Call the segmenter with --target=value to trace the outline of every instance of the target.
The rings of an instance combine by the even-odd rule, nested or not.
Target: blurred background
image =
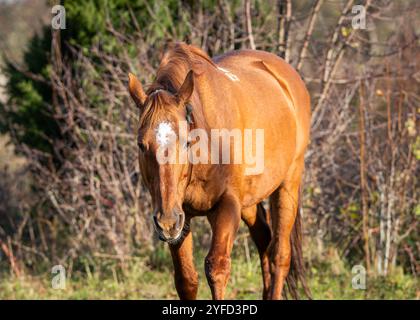
[[[172,278],[172,264],[168,248],[154,236],[150,215],[149,196],[139,180],[136,138],[137,111],[127,92],[127,72],[134,72],[146,85],[151,83],[165,46],[169,41],[180,40],[196,45],[213,56],[235,49],[250,48],[270,51],[282,57],[299,71],[311,94],[313,115],[311,143],[307,153],[303,203],[304,251],[310,287],[316,299],[419,299],[419,239],[420,81],[420,3],[414,0],[301,0],[183,0],[77,0],[61,1],[66,13],[65,29],[53,29],[51,8],[60,1],[28,0],[0,0],[0,299],[51,298],[147,299],[177,297]],[[246,229],[241,228],[234,247],[232,272],[227,294],[229,299],[260,299],[262,292],[258,255]],[[200,272],[199,298],[211,297],[202,271],[211,235],[205,219],[198,218],[193,223],[196,267]],[[66,270],[66,289],[53,290],[51,268],[61,264]],[[363,266],[367,273],[365,291],[352,288],[354,266]],[[352,11],[355,5],[362,5],[366,12],[366,25],[356,29],[351,22],[361,11]]]

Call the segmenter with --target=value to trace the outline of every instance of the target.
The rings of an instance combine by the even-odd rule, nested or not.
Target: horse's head
[[[139,80],[133,75],[129,74],[129,92],[140,111],[138,135],[139,159],[140,169],[144,183],[150,192],[153,203],[153,222],[161,240],[173,243],[181,238],[185,222],[185,215],[182,208],[186,189],[191,173],[188,161],[180,161],[179,154],[186,154],[188,145],[186,128],[180,126],[189,126],[191,114],[191,107],[188,103],[193,91],[193,74],[190,70],[179,90],[175,93],[162,89],[149,90],[147,95],[143,90]]]

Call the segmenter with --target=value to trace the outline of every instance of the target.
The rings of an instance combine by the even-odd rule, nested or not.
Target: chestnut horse
[[[223,299],[230,272],[232,247],[241,219],[245,222],[256,245],[260,256],[263,279],[263,299],[281,299],[285,293],[283,289],[285,282],[292,297],[297,298],[297,281],[302,282],[306,294],[310,295],[304,283],[300,231],[299,198],[305,151],[309,138],[310,116],[310,99],[304,84],[297,72],[281,58],[267,52],[252,50],[233,51],[212,59],[202,50],[184,43],[174,43],[164,54],[154,82],[146,92],[134,74],[129,74],[129,92],[140,111],[138,137],[140,171],[145,184],[151,194],[153,207],[153,222],[160,239],[168,242],[174,265],[176,288],[180,299],[195,299],[197,294],[198,276],[193,263],[193,242],[189,219],[195,216],[207,216],[212,230],[212,240],[210,249],[205,261],[205,272],[214,299]],[[179,152],[192,149],[197,140],[184,143],[189,138],[178,132],[181,123],[186,121],[188,131],[199,128],[210,134],[211,129],[264,129],[263,153],[264,169],[254,174],[245,174],[246,164],[240,162],[230,163],[198,163],[187,162],[161,163],[157,155],[169,133],[175,135],[173,147]],[[264,209],[262,201],[269,197],[270,206],[269,215]]]

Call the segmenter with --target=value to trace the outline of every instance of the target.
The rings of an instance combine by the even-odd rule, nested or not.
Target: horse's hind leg
[[[193,261],[193,250],[192,235],[190,230],[181,242],[175,245],[169,245],[173,261],[175,273],[174,275],[175,279],[175,285],[180,299],[185,300],[191,300],[196,299],[197,292],[198,288],[198,275],[195,269]]]
[[[270,197],[270,212],[272,220],[272,239],[268,249],[268,253],[270,257],[271,277],[271,299],[281,299],[284,285],[287,276],[289,272],[292,257],[291,242],[291,233],[294,225],[298,207],[299,191],[303,166],[303,158],[302,161],[296,162],[291,166],[284,182]]]
[[[267,248],[270,242],[271,238],[271,231],[269,226],[266,220],[266,212],[261,202],[260,204],[242,210],[242,219],[247,225],[249,229],[251,236],[257,247],[259,254],[261,263],[261,267],[263,279],[263,299],[268,299],[270,291],[270,285],[271,281],[269,260],[267,252]]]

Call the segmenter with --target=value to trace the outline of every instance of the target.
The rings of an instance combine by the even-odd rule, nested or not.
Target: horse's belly
[[[264,133],[264,142],[263,169],[261,173],[247,175],[244,170],[243,185],[243,206],[249,206],[255,204],[266,198],[283,182],[287,172],[295,156],[296,144],[296,128],[294,116],[285,114],[281,119],[277,119],[276,124],[280,130],[276,130],[270,126],[265,128]]]

